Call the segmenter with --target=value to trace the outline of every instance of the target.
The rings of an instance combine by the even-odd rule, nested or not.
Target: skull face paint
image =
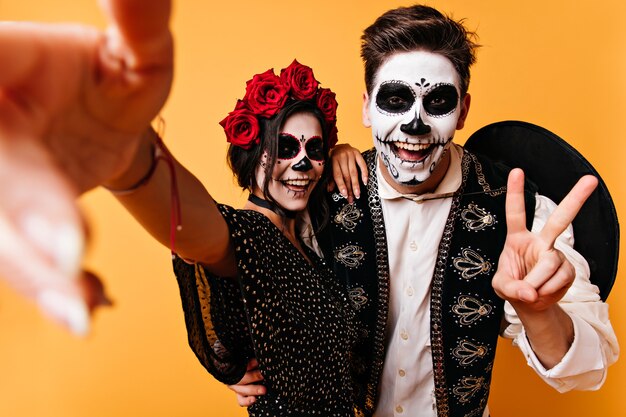
[[[309,113],[295,113],[287,118],[278,136],[278,149],[277,159],[272,171],[268,191],[275,202],[285,209],[292,211],[297,211],[305,209],[312,191],[323,172],[325,163],[325,153],[321,126],[316,117]],[[253,191],[257,196],[263,198],[262,186],[265,178],[267,153],[264,153],[259,163],[256,174],[257,186]]]
[[[450,61],[442,55],[424,51],[414,51],[394,54],[380,67],[377,73],[373,90],[365,105],[365,116],[371,125],[374,144],[380,157],[392,179],[402,186],[416,186],[427,180],[442,160],[453,138],[459,119],[462,115],[458,74]]]

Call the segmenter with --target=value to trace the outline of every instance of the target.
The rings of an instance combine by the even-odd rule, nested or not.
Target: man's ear
[[[469,112],[471,102],[471,98],[470,94],[467,93],[463,98],[461,105],[461,113],[459,118],[457,122],[456,129],[459,130],[463,128],[464,126],[465,121]]]
[[[371,123],[369,113],[369,97],[367,92],[364,92],[363,95],[362,117],[362,122],[364,126],[368,128],[371,127]]]

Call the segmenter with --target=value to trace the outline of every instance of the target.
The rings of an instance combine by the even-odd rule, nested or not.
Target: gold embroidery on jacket
[[[460,383],[453,388],[453,394],[457,397],[459,402],[466,403],[470,401],[472,397],[476,395],[481,389],[485,389],[486,387],[485,381],[483,377],[473,377],[465,377],[461,379]]]
[[[452,353],[455,358],[459,361],[460,365],[465,366],[471,365],[475,360],[482,358],[486,356],[488,352],[488,348],[482,345],[474,343],[468,340],[464,339],[459,341],[459,343],[457,347],[453,349]]]
[[[479,253],[469,248],[462,249],[462,255],[454,259],[453,262],[454,267],[461,272],[461,276],[465,279],[472,279],[478,275],[488,273],[491,269],[491,263],[483,258]]]
[[[493,226],[497,223],[496,217],[485,210],[479,207],[474,203],[469,203],[466,209],[461,212],[461,217],[464,221],[464,225],[468,230],[475,231],[482,230],[488,227]]]
[[[355,310],[360,310],[363,306],[367,304],[368,300],[365,290],[361,287],[357,287],[355,288],[349,289],[348,294],[353,306]]]
[[[468,295],[462,295],[457,298],[457,303],[452,307],[452,311],[460,317],[458,321],[460,325],[468,326],[473,324],[482,318],[490,314],[492,310],[492,306],[486,303],[483,303],[478,299]]]
[[[333,222],[341,226],[350,231],[354,231],[360,219],[363,215],[361,210],[354,204],[345,204],[341,209],[333,218]]]
[[[361,247],[356,245],[352,245],[348,244],[334,252],[334,257],[336,261],[340,263],[349,268],[356,268],[360,266],[362,261],[365,257],[365,253]]]

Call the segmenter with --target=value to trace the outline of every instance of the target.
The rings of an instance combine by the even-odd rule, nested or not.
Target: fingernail
[[[523,302],[527,302],[525,303],[532,302],[532,293],[525,289],[520,289],[518,292],[518,298]]]
[[[344,198],[347,198],[347,193],[346,189],[342,189],[341,188],[340,193]]]
[[[360,199],[360,192],[356,192],[354,193],[356,198],[359,199]]]
[[[37,299],[38,304],[44,313],[68,328],[74,334],[80,336],[84,336],[88,334],[89,330],[89,316],[85,304],[78,300],[52,290],[44,290],[39,295]]]
[[[21,217],[21,226],[27,239],[33,244],[45,253],[52,257],[53,261],[60,271],[67,276],[74,277],[78,275],[80,265],[83,253],[83,238],[82,234],[74,225],[67,223],[59,225],[54,225],[42,216],[35,214],[30,214]]]

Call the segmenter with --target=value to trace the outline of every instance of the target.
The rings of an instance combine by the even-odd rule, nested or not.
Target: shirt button
[[[414,291],[412,287],[408,287],[406,290],[406,294],[409,296],[413,296],[414,292]]]
[[[415,241],[411,241],[409,246],[412,252],[413,251],[417,251],[418,247]]]
[[[404,330],[403,329],[400,333],[400,337],[404,340],[408,340],[408,333]]]
[[[404,408],[398,405],[397,407],[396,405],[395,411],[398,413],[403,413],[404,410],[402,409]]]
[[[398,373],[400,377],[404,377],[406,374],[406,372],[402,369],[401,368],[398,372]]]

